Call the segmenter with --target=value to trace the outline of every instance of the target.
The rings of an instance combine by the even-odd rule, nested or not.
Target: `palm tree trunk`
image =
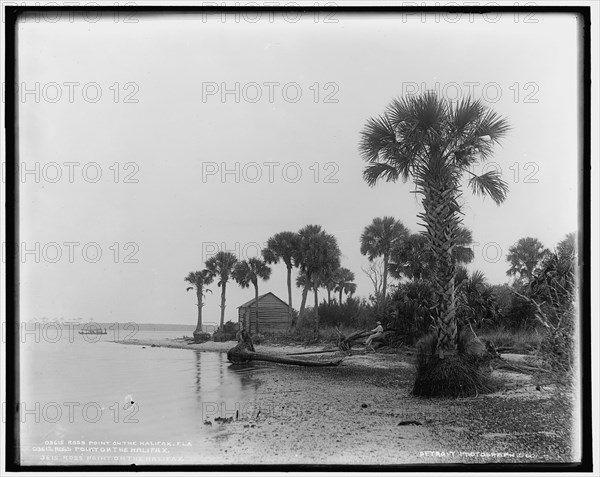
[[[224,327],[224,323],[226,296],[226,282],[222,283],[221,304],[221,308],[220,327],[220,331],[223,331]]]
[[[382,298],[381,302],[383,306],[381,307],[385,310],[385,304],[387,296],[387,282],[389,262],[389,254],[385,254],[383,258],[383,266],[382,289]]]
[[[307,296],[310,287],[309,285],[305,285],[305,286],[302,293],[302,298],[298,319],[296,325],[297,329],[299,327],[304,317],[306,304]]]
[[[202,327],[202,320],[203,290],[197,288],[198,311],[197,318],[197,325],[193,335],[195,339],[199,338],[199,335],[203,332]]]
[[[318,334],[319,330],[319,324],[318,303],[318,288],[316,284],[314,286],[314,301],[315,321],[315,334]]]
[[[288,298],[288,328],[289,330],[292,326],[292,290],[291,275],[292,267],[288,265],[287,270],[287,276]]]
[[[327,287],[328,303],[328,305],[331,305],[331,291],[330,287]]]
[[[339,293],[339,303],[341,307],[342,304],[342,296],[343,288],[340,288]]]
[[[423,198],[424,214],[418,215],[424,220],[429,244],[436,261],[436,267],[434,278],[436,301],[435,318],[438,331],[438,336],[436,350],[441,358],[446,354],[454,354],[457,348],[457,331],[454,277],[455,267],[452,252],[456,235],[456,230],[460,223],[456,211],[458,207],[456,203],[456,189],[447,184],[433,184],[428,182],[423,184],[424,200]]]
[[[255,300],[256,320],[256,333],[258,336],[259,332],[259,313],[258,294],[258,287],[259,286],[255,285]]]

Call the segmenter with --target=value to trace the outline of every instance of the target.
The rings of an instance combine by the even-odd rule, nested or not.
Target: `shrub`
[[[201,343],[212,340],[211,339],[211,335],[210,333],[206,333],[202,332],[204,333],[194,333],[193,335],[195,343]]]
[[[213,341],[220,342],[236,340],[237,333],[239,329],[239,324],[235,323],[231,321],[227,321],[223,327],[223,331],[218,330],[213,333]]]
[[[405,337],[405,341],[409,344],[422,337],[430,331],[432,322],[430,311],[434,304],[434,296],[432,284],[425,280],[414,280],[399,285],[392,296],[392,302],[396,312],[390,321],[391,326]]]
[[[319,305],[319,317],[320,325],[326,327],[344,326],[361,328],[369,326],[377,321],[372,307],[366,303],[366,300],[349,297],[342,305],[335,303],[323,303]]]
[[[535,316],[535,307],[525,299],[516,295],[513,290],[517,291],[523,294],[528,293],[525,287],[517,284],[512,287],[506,284],[502,285],[493,285],[492,289],[498,305],[498,313],[495,322],[495,326],[511,330],[533,330],[537,323]]]

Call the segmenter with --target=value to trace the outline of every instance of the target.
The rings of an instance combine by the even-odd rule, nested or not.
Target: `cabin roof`
[[[258,299],[259,303],[263,298],[269,295],[271,295],[288,308],[288,304],[271,292],[269,292],[262,295],[259,295],[257,299],[256,298],[254,298],[246,302],[239,306],[237,307],[240,308],[248,307],[255,304]]]

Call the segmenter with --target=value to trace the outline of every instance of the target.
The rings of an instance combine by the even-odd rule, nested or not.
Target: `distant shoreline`
[[[237,341],[228,341],[222,342],[208,341],[201,343],[192,343],[190,344],[186,341],[182,341],[181,338],[176,339],[170,338],[163,338],[161,339],[135,339],[112,341],[117,344],[134,345],[148,347],[155,347],[181,349],[203,351],[226,352],[237,345]],[[325,345],[312,346],[292,345],[278,345],[271,344],[267,345],[255,345],[257,351],[282,354],[295,352],[308,351],[316,351],[324,349]]]

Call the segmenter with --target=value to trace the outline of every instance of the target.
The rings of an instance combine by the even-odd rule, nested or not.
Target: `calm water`
[[[256,408],[256,374],[272,370],[269,366],[232,367],[223,353],[124,345],[110,342],[115,338],[110,334],[100,337],[91,337],[92,342],[86,341],[82,335],[64,336],[56,343],[32,339],[21,344],[21,455],[23,465],[48,464],[130,464],[217,463],[219,447],[228,446],[227,426],[214,422],[214,418],[234,416],[237,409],[241,418],[250,416]],[[139,332],[134,337],[138,339],[173,337],[181,336],[182,332]],[[204,424],[205,419],[213,422],[211,426]]]

